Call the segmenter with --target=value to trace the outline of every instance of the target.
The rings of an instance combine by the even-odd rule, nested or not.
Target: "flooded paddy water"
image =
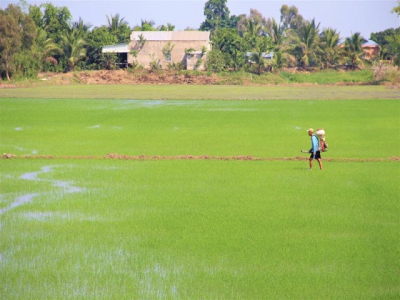
[[[80,187],[74,186],[71,182],[53,179],[44,179],[40,178],[40,175],[51,172],[55,166],[43,166],[39,171],[23,173],[20,177],[19,175],[19,179],[32,181],[43,182],[50,182],[53,187],[60,188],[64,194],[67,193],[75,193],[83,191],[85,189]],[[34,198],[43,194],[44,193],[28,193],[15,197],[15,200],[9,205],[4,208],[0,209],[0,216],[8,211],[23,205],[32,201]]]

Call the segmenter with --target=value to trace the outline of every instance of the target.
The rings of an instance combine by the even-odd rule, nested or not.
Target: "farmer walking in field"
[[[309,152],[311,153],[309,160],[310,171],[311,169],[312,171],[313,159],[315,159],[319,162],[318,163],[321,171],[323,168],[321,158],[320,150],[319,146],[319,142],[318,138],[314,135],[314,130],[311,128],[310,127],[307,131],[309,136],[311,136],[311,148]]]

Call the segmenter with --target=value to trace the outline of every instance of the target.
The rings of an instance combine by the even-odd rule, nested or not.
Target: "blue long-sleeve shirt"
[[[312,145],[311,151],[314,153],[319,150],[319,143],[318,138],[314,135],[312,135],[311,138],[311,147]]]

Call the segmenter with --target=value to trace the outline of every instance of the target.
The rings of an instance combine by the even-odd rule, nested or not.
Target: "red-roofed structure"
[[[379,56],[380,52],[379,45],[375,42],[371,40],[368,40],[368,41],[363,44],[362,43],[362,48],[365,54],[364,59],[369,60],[376,56]]]

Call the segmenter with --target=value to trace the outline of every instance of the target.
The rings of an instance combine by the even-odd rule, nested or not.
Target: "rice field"
[[[398,100],[249,100],[190,100],[82,99],[26,98],[0,98],[0,146],[2,153],[13,154],[12,159],[0,158],[0,294],[2,299],[396,299],[400,298],[399,263],[399,186],[400,106]],[[310,149],[307,127],[322,127],[327,131],[328,152],[323,153],[324,170],[308,170],[307,154],[300,153],[300,149]]]

